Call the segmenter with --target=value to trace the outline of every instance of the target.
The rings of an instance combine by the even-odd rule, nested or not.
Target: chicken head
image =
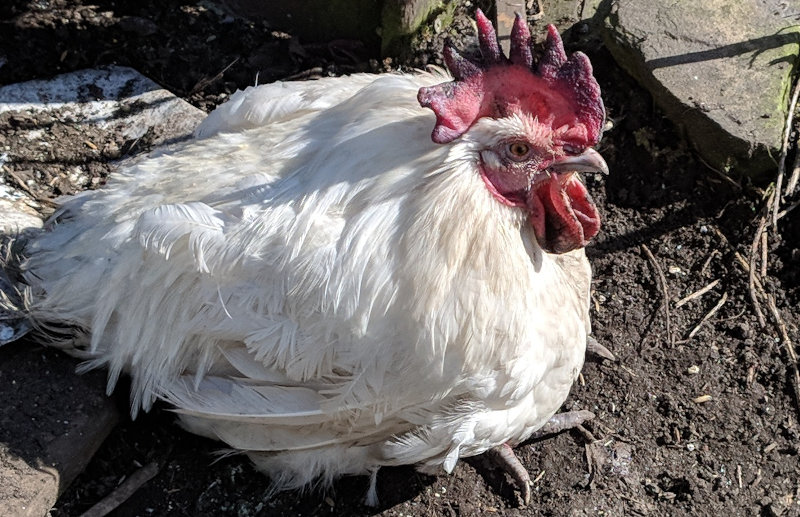
[[[512,31],[510,59],[502,54],[493,25],[479,9],[477,20],[483,64],[464,58],[450,43],[445,48],[444,59],[455,80],[434,86],[421,88],[418,95],[420,104],[433,110],[436,116],[436,124],[432,134],[433,141],[441,144],[450,142],[474,128],[480,140],[479,170],[486,187],[499,203],[525,210],[540,246],[550,253],[563,253],[585,246],[599,231],[600,215],[576,172],[609,172],[601,156],[591,148],[599,141],[605,116],[600,90],[587,57],[578,51],[567,59],[561,38],[553,25],[549,26],[544,54],[534,69],[529,28],[518,14]]]

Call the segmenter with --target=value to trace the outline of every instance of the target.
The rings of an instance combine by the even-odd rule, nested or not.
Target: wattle
[[[600,226],[600,216],[585,187],[574,174],[569,176],[554,175],[547,179],[538,183],[528,194],[527,204],[530,221],[539,244],[545,251],[552,253],[565,253],[584,246],[598,233]]]
[[[600,217],[595,205],[585,187],[575,174],[554,174],[539,180],[527,193],[525,189],[505,191],[496,184],[497,180],[482,170],[481,176],[487,188],[494,198],[504,205],[527,208],[529,219],[540,247],[549,253],[565,253],[584,246],[598,233],[600,226]]]

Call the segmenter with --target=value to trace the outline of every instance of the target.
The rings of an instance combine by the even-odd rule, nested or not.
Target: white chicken
[[[599,230],[599,214],[575,172],[608,170],[592,147],[599,141],[605,112],[588,59],[579,52],[567,58],[557,31],[550,26],[544,55],[534,67],[527,24],[519,16],[514,27],[510,60],[501,54],[491,23],[478,11],[477,20],[484,63],[468,61],[449,45],[444,56],[453,79],[443,72],[356,76],[263,85],[236,93],[198,128],[195,139],[176,149],[153,154],[115,175],[103,189],[67,198],[45,232],[27,244],[24,276],[32,296],[31,319],[41,327],[69,324],[84,331],[74,346],[88,358],[84,368],[107,367],[109,391],[125,371],[132,378],[132,411],[147,410],[159,398],[174,405],[185,428],[244,452],[281,488],[299,487],[349,474],[372,474],[369,498],[374,502],[375,474],[381,466],[415,464],[425,472],[452,471],[458,459],[496,449],[517,468],[516,480],[528,485],[510,449],[546,424],[562,405],[583,364],[588,334],[590,268],[582,248]]]

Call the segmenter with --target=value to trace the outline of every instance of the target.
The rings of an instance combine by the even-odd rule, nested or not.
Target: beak
[[[608,167],[605,161],[599,153],[593,149],[589,148],[579,155],[575,156],[565,156],[557,159],[547,170],[557,173],[580,172],[599,172],[607,175],[609,172]]]

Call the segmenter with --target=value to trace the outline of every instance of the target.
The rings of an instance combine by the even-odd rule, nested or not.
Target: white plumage
[[[28,244],[25,276],[33,294],[32,317],[41,323],[64,322],[86,330],[87,367],[108,367],[110,391],[123,371],[131,374],[133,413],[161,398],[174,405],[187,430],[221,440],[246,453],[282,487],[296,487],[346,474],[367,474],[384,465],[416,464],[428,472],[451,471],[459,458],[479,454],[498,445],[524,441],[559,409],[582,366],[589,326],[590,269],[582,248],[558,254],[543,252],[525,210],[499,202],[476,165],[489,159],[486,151],[525,135],[537,121],[523,114],[479,118],[458,138],[442,146],[429,139],[435,116],[417,103],[418,90],[450,79],[443,74],[420,73],[412,75],[365,75],[259,86],[235,94],[197,129],[194,141],[144,159],[114,175],[103,189],[66,199],[45,233]]]

